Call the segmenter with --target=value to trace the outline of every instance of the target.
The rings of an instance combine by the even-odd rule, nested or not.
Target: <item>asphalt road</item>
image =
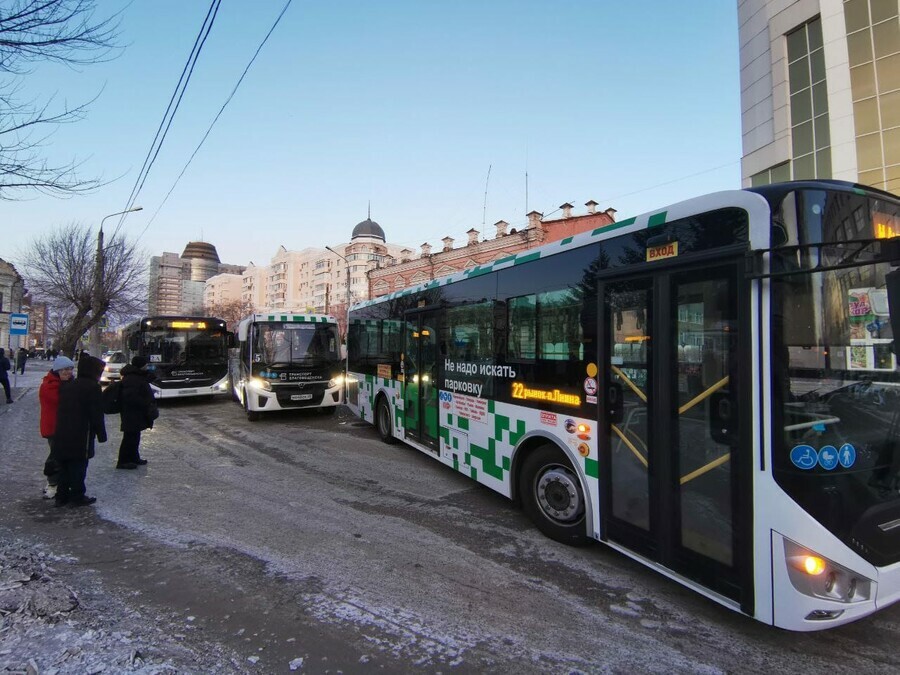
[[[599,544],[582,549],[567,548],[541,536],[512,503],[408,447],[382,445],[374,430],[340,409],[334,417],[305,412],[272,415],[252,424],[230,400],[164,403],[156,428],[145,435],[141,451],[150,464],[135,471],[116,470],[117,420],[109,417],[110,441],[100,448],[88,471],[88,493],[99,498],[93,508],[56,508],[40,497],[46,444],[38,435],[37,390],[25,378],[17,391],[17,402],[0,410],[0,465],[3,469],[0,533],[33,543],[79,570],[72,582],[91,580],[93,595],[109,598],[118,613],[151,616],[164,635],[200,654],[236,654],[225,670],[261,672],[315,672],[499,672],[532,673],[612,672],[897,672],[900,667],[900,605],[849,626],[813,634],[786,633],[728,611]],[[213,667],[198,661],[198,673]]]

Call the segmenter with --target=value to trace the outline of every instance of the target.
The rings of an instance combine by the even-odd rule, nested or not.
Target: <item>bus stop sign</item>
[[[10,326],[9,335],[27,335],[29,326],[29,316],[26,314],[10,314]]]

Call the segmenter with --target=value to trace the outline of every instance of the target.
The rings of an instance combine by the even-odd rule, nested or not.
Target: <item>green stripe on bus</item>
[[[653,215],[648,219],[648,223],[647,227],[650,228],[656,227],[665,224],[667,215],[667,211],[663,211]]]
[[[636,221],[636,217],[632,217],[612,224],[600,227],[592,231],[591,236],[594,236],[634,224]]]
[[[585,473],[588,477],[595,478],[599,478],[599,464],[597,460],[586,458],[585,461]]]
[[[515,260],[515,255],[512,255],[507,257],[499,259],[493,264],[498,265],[499,265],[507,263]]]
[[[574,238],[574,237],[570,236],[565,238],[561,240],[560,245],[564,246],[572,242]]]
[[[521,256],[516,256],[515,264],[517,265],[536,260],[540,259],[540,252],[536,252],[528,254]]]

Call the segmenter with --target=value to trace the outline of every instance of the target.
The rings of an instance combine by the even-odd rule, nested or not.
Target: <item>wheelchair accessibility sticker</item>
[[[805,470],[812,469],[818,463],[819,459],[817,451],[811,446],[807,445],[798,445],[791,450],[790,457],[793,464],[799,468]]]

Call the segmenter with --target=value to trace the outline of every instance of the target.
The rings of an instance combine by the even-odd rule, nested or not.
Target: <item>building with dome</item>
[[[149,274],[148,315],[172,315],[198,313],[202,310],[206,281],[211,277],[224,273],[239,274],[244,272],[245,266],[221,263],[215,246],[211,243],[199,241],[190,241],[181,255],[166,251],[160,256],[154,256],[150,258]]]

